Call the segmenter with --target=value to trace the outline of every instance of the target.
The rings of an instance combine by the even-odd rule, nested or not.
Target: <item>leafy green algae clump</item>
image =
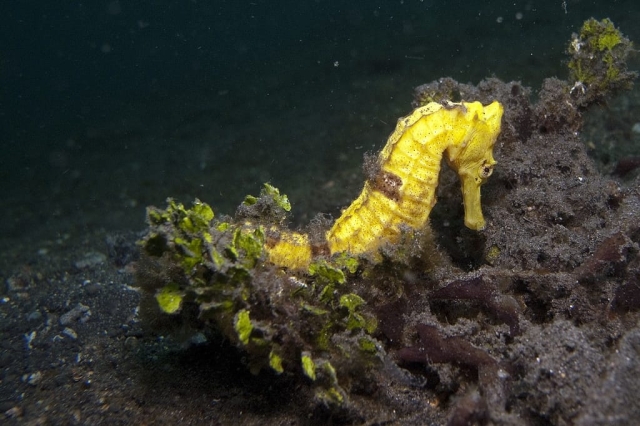
[[[248,354],[248,368],[254,373],[268,368],[276,374],[291,373],[313,387],[317,400],[324,404],[342,406],[348,402],[348,390],[363,376],[362,372],[380,364],[382,347],[372,335],[378,323],[367,309],[367,304],[350,283],[358,269],[358,260],[345,255],[318,259],[305,271],[293,273],[268,262],[264,247],[271,237],[269,231],[274,225],[280,226],[290,206],[286,196],[270,185],[266,185],[259,197],[247,197],[235,219],[215,217],[212,208],[197,199],[190,208],[170,199],[165,209],[149,207],[147,211],[148,233],[140,242],[143,255],[137,270],[137,283],[144,290],[143,313],[150,323],[162,317],[162,324],[173,323],[183,334],[186,326],[194,334],[199,332],[212,335],[222,335]]]
[[[604,19],[600,21],[592,18],[584,22],[579,34],[573,34],[568,50],[571,57],[569,64],[571,83],[575,84],[571,90],[578,95],[584,95],[585,103],[605,98],[608,94],[630,89],[638,73],[627,71],[627,57],[633,50],[632,42],[618,30],[610,19]]]

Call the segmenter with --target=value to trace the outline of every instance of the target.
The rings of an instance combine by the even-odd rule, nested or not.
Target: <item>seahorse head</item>
[[[485,107],[480,102],[463,103],[466,109],[464,113],[469,129],[467,136],[457,144],[451,146],[447,151],[446,156],[449,164],[458,174],[461,180],[465,213],[465,224],[469,229],[482,230],[485,226],[485,221],[482,213],[480,199],[480,187],[492,173],[497,162],[493,157],[493,148],[501,129],[501,121],[503,113],[503,107],[499,102],[495,101]]]

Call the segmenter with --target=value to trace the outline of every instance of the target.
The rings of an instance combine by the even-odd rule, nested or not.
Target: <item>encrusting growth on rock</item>
[[[580,106],[584,106],[595,101],[603,101],[607,95],[632,88],[633,80],[638,76],[637,72],[628,71],[626,63],[628,56],[633,50],[633,43],[618,30],[610,19],[604,19],[600,21],[592,18],[584,22],[579,34],[574,34],[568,48],[568,52],[571,57],[569,62],[570,78],[573,85],[570,91],[572,95],[576,97]]]

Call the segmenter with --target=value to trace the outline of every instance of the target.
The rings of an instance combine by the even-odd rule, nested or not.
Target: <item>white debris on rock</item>
[[[67,326],[77,321],[84,323],[88,320],[91,315],[91,311],[89,307],[80,303],[78,303],[73,309],[64,314],[60,316],[59,321],[60,325]]]

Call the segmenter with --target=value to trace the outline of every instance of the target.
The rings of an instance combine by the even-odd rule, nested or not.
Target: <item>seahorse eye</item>
[[[490,177],[493,171],[493,167],[489,165],[483,164],[485,165],[482,165],[479,171],[479,176],[483,179]]]

